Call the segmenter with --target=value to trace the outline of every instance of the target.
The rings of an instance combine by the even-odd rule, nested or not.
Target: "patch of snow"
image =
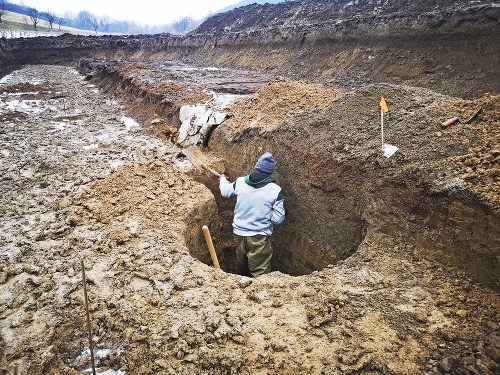
[[[7,103],[7,109],[13,112],[21,112],[25,113],[38,114],[42,112],[43,110],[41,107],[41,101],[39,100],[13,100]]]
[[[121,119],[125,126],[127,131],[128,131],[135,127],[139,127],[141,125],[135,121],[135,120],[129,117],[123,116]]]
[[[21,176],[28,179],[32,179],[34,177],[35,173],[33,169],[29,168],[22,170],[20,173]]]
[[[129,218],[127,224],[126,224],[129,229],[131,234],[136,234],[137,231],[139,226],[139,222],[138,222]]]
[[[111,168],[114,170],[119,169],[117,168],[121,166],[125,163],[121,160],[112,160],[107,163],[111,166]]]
[[[2,37],[8,39],[26,38],[39,37],[53,37],[58,36],[63,34],[63,32],[48,32],[30,31],[26,31],[4,30],[0,30],[0,37]]]
[[[41,92],[38,91],[36,92],[23,92],[9,93],[8,96],[14,96],[31,95],[37,95]]]
[[[110,135],[107,133],[106,133],[96,136],[96,139],[100,142],[104,142],[106,140],[110,139]]]
[[[225,94],[220,94],[212,93],[213,97],[211,100],[212,105],[222,110],[224,109],[230,104],[241,98],[248,96],[248,95]]]
[[[59,131],[66,130],[68,128],[69,128],[67,123],[65,122],[59,122],[51,121],[51,122],[53,125],[55,130],[61,130]]]
[[[108,99],[107,101],[106,99],[106,105],[111,106],[119,105],[117,104],[119,103],[115,100]]]
[[[94,351],[94,357],[97,361],[96,362],[97,365],[99,359],[105,358],[111,354],[115,353],[119,356],[123,353],[123,349],[118,349],[114,350],[110,349],[99,349]],[[73,361],[72,366],[75,366],[83,360],[90,361],[90,349],[87,348]],[[102,375],[102,374],[111,375],[125,375],[125,372],[118,370],[109,369],[103,372],[96,372]],[[91,366],[90,366],[83,371],[87,372],[92,372]]]

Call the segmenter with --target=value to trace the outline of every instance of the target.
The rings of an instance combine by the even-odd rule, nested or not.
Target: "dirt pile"
[[[261,87],[256,94],[248,98],[242,99],[227,109],[235,119],[228,119],[227,123],[232,129],[244,132],[254,127],[258,127],[264,131],[272,131],[274,126],[288,116],[292,117],[309,109],[323,107],[342,95],[339,91],[303,81],[293,81],[282,78],[276,78],[276,79]]]
[[[500,107],[500,96],[487,95],[479,100],[474,100],[471,104],[480,111],[477,116],[482,120],[480,126],[476,127],[476,131],[480,133],[481,141],[476,144],[467,155],[457,158],[457,167],[463,174],[466,186],[487,201],[492,202],[497,212],[500,208]],[[470,122],[477,123],[478,119]]]
[[[239,33],[243,35],[253,34],[258,35],[264,32],[275,32],[280,31],[289,36],[299,33],[320,33],[327,30],[350,35],[360,32],[367,32],[379,31],[385,33],[389,30],[407,31],[412,29],[428,32],[433,29],[442,28],[449,30],[471,23],[498,23],[500,19],[500,12],[497,7],[498,3],[486,0],[480,0],[472,2],[464,1],[443,0],[438,4],[427,1],[395,0],[388,0],[383,2],[371,1],[351,1],[347,0],[331,1],[303,0],[270,4],[254,4],[227,12],[215,15],[204,22],[192,33],[225,36]]]
[[[6,93],[20,93],[20,94],[32,92],[49,91],[51,91],[49,87],[37,84],[24,83],[20,83],[18,84],[10,85],[10,86],[3,88],[3,92]]]

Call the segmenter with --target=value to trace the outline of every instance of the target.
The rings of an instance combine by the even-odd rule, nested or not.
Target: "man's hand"
[[[219,183],[222,178],[226,178],[227,177],[223,174],[221,174],[218,178]]]

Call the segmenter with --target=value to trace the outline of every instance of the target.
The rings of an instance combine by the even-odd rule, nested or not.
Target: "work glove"
[[[220,182],[222,178],[226,179],[226,176],[223,174],[222,174],[218,177],[218,181]]]

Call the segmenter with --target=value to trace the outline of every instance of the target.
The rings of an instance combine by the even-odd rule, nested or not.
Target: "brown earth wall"
[[[68,36],[10,40],[0,40],[2,69],[12,65],[37,63],[74,64],[85,58],[151,61],[177,60],[204,66],[211,65],[270,72],[298,79],[306,79],[336,86],[351,88],[378,81],[410,84],[428,87],[438,91],[462,97],[476,97],[486,92],[496,93],[498,89],[500,56],[500,27],[496,22],[472,27],[466,24],[451,30],[425,32],[421,30],[408,30],[395,33],[393,29],[385,32],[340,34],[323,30],[261,31],[215,35],[194,34],[183,37],[165,35],[134,37],[82,37]]]
[[[369,166],[362,160],[339,160],[339,155],[304,147],[300,141],[294,142],[282,135],[262,136],[258,131],[245,133],[244,137],[236,139],[227,135],[222,127],[215,131],[210,142],[210,152],[224,156],[224,165],[230,178],[241,175],[252,169],[256,159],[266,150],[270,150],[279,162],[274,177],[286,193],[287,221],[276,230],[274,269],[294,275],[307,274],[324,268],[354,254],[368,232],[383,233],[400,240],[401,246],[409,246],[417,249],[418,256],[463,269],[477,280],[493,288],[498,288],[496,251],[500,246],[500,220],[499,215],[473,197],[457,196],[448,192],[432,192],[429,186],[419,178],[410,178],[401,175],[387,176],[383,166]],[[234,206],[228,201],[218,197],[216,187],[209,186],[214,193],[220,214],[229,216]],[[310,123],[301,123],[302,128],[315,127]],[[230,227],[221,232],[230,232]]]

